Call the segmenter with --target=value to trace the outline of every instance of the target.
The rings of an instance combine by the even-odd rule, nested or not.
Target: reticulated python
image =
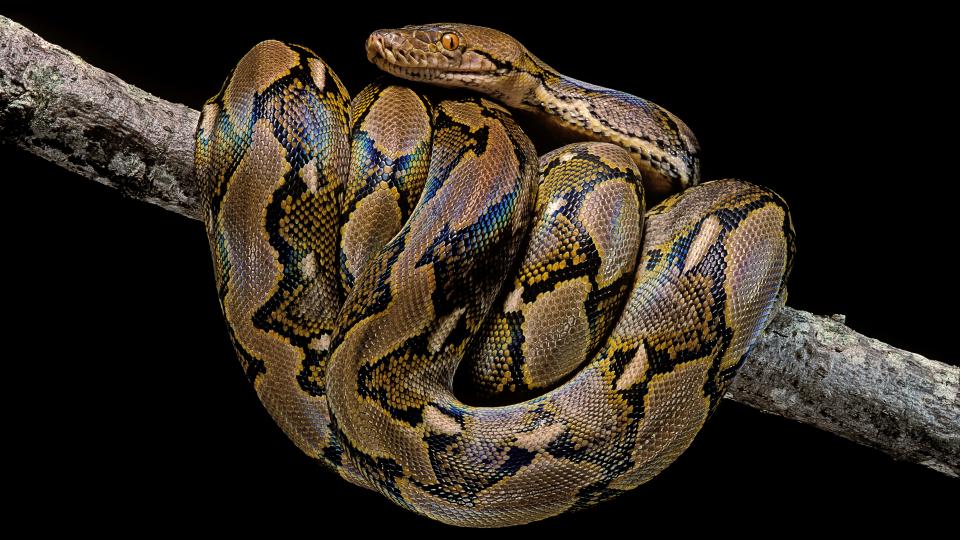
[[[438,99],[383,81],[369,85],[352,100],[332,70],[307,48],[275,41],[261,42],[240,61],[218,95],[205,104],[197,132],[196,160],[221,303],[239,357],[262,402],[281,428],[301,449],[354,483],[377,490],[401,506],[446,523],[470,526],[500,526],[531,522],[608,499],[649,480],[683,452],[710,414],[784,295],[795,244],[787,205],[769,190],[736,180],[713,181],[684,190],[644,213],[644,191],[660,196],[698,183],[697,140],[680,120],[652,102],[562,76],[502,32],[467,25],[440,24],[375,32],[367,42],[368,59],[392,75],[436,85],[472,89],[589,141],[560,148],[539,157],[506,108],[483,97],[465,94]],[[475,385],[469,405],[452,390],[456,378]]]

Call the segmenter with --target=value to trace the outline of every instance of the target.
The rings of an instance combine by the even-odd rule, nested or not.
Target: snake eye
[[[444,33],[441,38],[441,43],[444,48],[448,50],[452,51],[458,48],[460,44],[460,40],[459,36],[453,33]]]

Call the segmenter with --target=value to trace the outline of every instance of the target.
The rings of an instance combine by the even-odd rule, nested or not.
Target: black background
[[[845,313],[850,327],[887,342],[955,365],[957,287],[954,278],[954,137],[939,130],[954,118],[945,75],[956,67],[935,12],[839,12],[835,6],[806,5],[794,9],[698,11],[690,5],[661,10],[638,4],[626,9],[599,2],[565,6],[552,16],[508,15],[521,4],[448,3],[437,8],[396,4],[388,8],[352,2],[338,8],[360,12],[353,17],[332,12],[330,6],[271,2],[209,14],[163,6],[160,13],[27,10],[7,15],[51,41],[153,94],[199,109],[242,55],[260,39],[277,38],[308,45],[330,63],[353,94],[376,74],[363,55],[362,43],[371,29],[449,19],[497,27],[518,38],[537,55],[567,75],[649,98],[682,117],[701,139],[705,178],[735,176],[772,187],[792,205],[800,250],[790,286],[790,305],[821,314]],[[37,526],[151,532],[243,532],[257,529],[325,535],[343,527],[355,534],[426,529],[444,533],[443,526],[400,510],[386,500],[333,477],[298,453],[263,411],[230,348],[215,296],[209,252],[201,225],[80,178],[12,147],[0,145],[7,322],[5,444],[12,454],[8,487],[21,514]],[[905,525],[915,531],[945,524],[957,505],[958,482],[819,431],[728,402],[723,405],[686,454],[656,479],[621,498],[584,512],[497,533],[519,536],[543,531],[648,534],[786,533],[882,530]]]

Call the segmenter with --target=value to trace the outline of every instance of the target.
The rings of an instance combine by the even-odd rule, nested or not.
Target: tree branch
[[[823,317],[786,307],[777,315],[737,377],[727,397],[746,405],[814,426],[884,452],[897,459],[918,463],[954,477],[960,474],[960,369],[868,338],[843,325],[843,316]],[[193,219],[200,219],[193,167],[193,137],[199,111],[157,98],[84,61],[68,51],[51,44],[10,19],[0,16],[0,138],[76,173],[118,189],[132,198],[149,202]]]
[[[21,25],[0,14],[0,138],[82,176],[118,189],[130,197],[152,203],[193,219],[201,219],[197,204],[197,188],[193,172],[193,133],[200,113],[183,105],[167,102],[125,82],[113,75],[88,64],[71,52],[47,42]]]
[[[742,367],[725,397],[752,407],[814,426],[858,443],[878,449],[897,459],[919,463],[955,478],[960,471],[960,369],[889,345],[858,333],[845,325],[843,316],[822,317],[785,306],[770,325]]]

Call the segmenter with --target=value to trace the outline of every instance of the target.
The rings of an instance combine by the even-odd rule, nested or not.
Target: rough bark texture
[[[896,458],[921,464],[953,477],[960,475],[960,369],[886,344],[858,333],[844,325],[843,316],[823,317],[785,306],[771,324],[740,371],[726,397],[758,409],[814,426],[859,443],[879,449]]]
[[[756,408],[814,426],[884,452],[897,459],[913,461],[954,477],[960,476],[960,369],[893,347],[859,334],[844,325],[842,316],[823,317],[786,307],[781,311],[754,350],[726,397]],[[92,180],[117,188],[130,197],[155,204],[193,219],[200,219],[193,168],[193,136],[200,112],[153,96],[89,64],[68,51],[47,42],[20,25],[0,15],[0,138]]]
[[[0,140],[7,141],[80,175],[118,189],[131,197],[149,202],[194,219],[200,218],[196,205],[197,191],[193,173],[193,129],[199,118],[199,112],[183,105],[167,102],[125,82],[113,75],[88,64],[71,52],[47,42],[18,23],[0,15]]]

